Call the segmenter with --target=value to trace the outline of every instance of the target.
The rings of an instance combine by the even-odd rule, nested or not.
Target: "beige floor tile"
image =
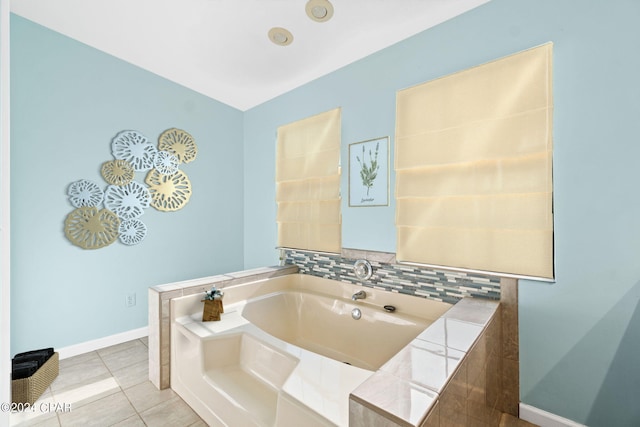
[[[117,370],[113,372],[113,376],[116,380],[122,389],[126,389],[136,385],[140,384],[149,380],[148,368],[149,364],[147,359],[133,364],[122,369]]]
[[[109,375],[109,371],[106,366],[96,352],[92,352],[85,354],[60,361],[59,370],[59,375],[52,383],[50,388],[54,392],[67,389],[78,384],[85,384],[93,379],[101,377],[105,375]]]
[[[28,410],[20,412],[15,412],[10,415],[10,425],[13,426],[27,427],[34,426],[59,426],[59,423],[56,412],[52,412],[48,410],[50,404],[55,403],[50,388],[48,388],[33,405],[29,406]]]
[[[150,427],[162,427],[166,426],[175,427],[186,427],[200,420],[198,416],[183,400],[176,396],[171,400],[153,407],[145,411],[140,414],[146,425]]]
[[[58,414],[60,421],[62,427],[93,426],[99,427],[104,426],[110,426],[123,421],[135,415],[135,410],[126,397],[124,393],[120,392],[106,397],[73,410],[71,412]]]
[[[126,419],[118,423],[113,425],[113,427],[145,427],[145,425],[140,416],[136,414],[136,415]]]
[[[126,350],[137,347],[141,344],[140,340],[136,339],[108,347],[97,350],[97,353],[102,357],[106,356]]]
[[[54,412],[48,416],[39,417],[24,421],[17,424],[13,424],[13,419],[11,422],[11,426],[28,427],[60,427],[59,421]]]
[[[87,379],[62,388],[57,388],[52,391],[53,397],[55,402],[61,404],[70,404],[73,411],[80,407],[98,400],[115,393],[118,393],[122,391],[116,379],[107,372],[98,376]]]
[[[41,412],[15,414],[10,420],[11,426],[28,427],[105,426],[131,427],[156,426],[181,427],[206,427],[206,425],[182,399],[170,389],[159,391],[148,379],[148,339],[144,337],[107,348],[61,360],[60,365],[60,374],[34,406],[42,404],[69,404],[72,410],[68,412]]]
[[[71,357],[59,360],[59,365],[60,369],[69,367],[75,365],[82,364],[88,361],[93,359],[97,356],[97,352],[91,351],[92,352],[85,353]]]
[[[143,343],[138,340],[135,340],[128,343],[123,343],[126,344],[132,343],[119,351],[110,351],[108,352],[100,350],[99,352],[100,356],[109,370],[112,372],[119,370],[148,359],[148,348]]]
[[[158,390],[151,382],[147,381],[145,382],[125,390],[124,393],[137,411],[139,414],[155,406],[173,399],[177,396],[173,390],[170,389]]]

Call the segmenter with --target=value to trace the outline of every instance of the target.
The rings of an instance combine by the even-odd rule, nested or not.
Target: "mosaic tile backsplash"
[[[422,268],[414,266],[380,262],[367,258],[373,267],[373,274],[369,280],[362,282],[357,279],[353,271],[354,259],[333,255],[288,249],[284,251],[284,265],[295,265],[299,267],[299,273],[307,274],[354,284],[417,296],[450,303],[455,303],[462,298],[468,296],[496,299],[500,299],[500,278],[496,276]]]

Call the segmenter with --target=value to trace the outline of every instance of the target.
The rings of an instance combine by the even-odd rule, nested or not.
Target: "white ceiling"
[[[244,111],[290,90],[482,4],[490,0],[331,0],[335,13],[330,21],[322,23],[312,21],[305,13],[306,0],[11,0],[11,11],[16,14],[224,103]],[[277,46],[268,39],[267,33],[271,27],[284,27],[294,35],[293,43],[288,46]]]

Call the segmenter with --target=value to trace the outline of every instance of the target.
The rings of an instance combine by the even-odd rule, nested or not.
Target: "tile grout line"
[[[120,392],[123,396],[131,406],[136,414],[140,420],[145,426],[147,425],[144,421],[142,417],[133,403],[125,392],[125,390],[117,380],[112,370],[105,361],[102,355],[99,350],[92,351],[99,359],[109,374],[110,378],[113,378],[117,385],[118,391],[115,391],[107,396],[104,396],[97,400],[96,402],[107,397],[112,396]],[[62,422],[60,418],[60,414],[58,413],[56,414],[60,427],[63,427]],[[144,347],[148,349],[148,347],[141,339],[137,339],[134,341],[139,341]],[[111,354],[116,354],[122,352],[127,351],[127,349],[123,349],[119,351]],[[131,417],[118,421],[121,422]],[[52,397],[54,392],[51,389]],[[130,386],[134,387],[135,385]],[[94,402],[90,402],[89,404]]]
[[[98,351],[96,352],[109,373],[116,383],[118,383],[118,387],[123,396],[131,406],[140,421],[147,427],[147,424],[144,420],[136,407],[130,399],[126,393],[124,388],[120,384],[117,380],[115,376],[113,371],[111,370]],[[148,346],[139,338],[134,341],[139,341],[148,351]],[[118,422],[119,423],[131,418],[131,416],[123,419]],[[124,349],[112,354],[126,351],[128,349]],[[129,388],[135,387],[141,383],[130,386]]]
[[[103,357],[97,349],[95,351],[98,357],[107,370],[111,378],[116,382],[118,386],[119,392],[115,392],[108,396],[111,396],[117,393],[122,393],[123,396],[131,406],[134,410],[140,419],[140,417],[135,407],[126,394],[124,390],[120,384],[116,379],[112,371],[104,360]],[[126,418],[117,422],[121,422],[127,419]],[[98,401],[105,398],[101,397]],[[122,349],[121,351],[126,351],[126,349]],[[118,353],[120,352],[115,352]]]

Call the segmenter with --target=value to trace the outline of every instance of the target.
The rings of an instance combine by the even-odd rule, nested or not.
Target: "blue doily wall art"
[[[140,219],[147,208],[152,207],[159,211],[176,211],[182,209],[188,202],[192,194],[191,183],[181,166],[192,161],[196,158],[198,150],[194,137],[182,129],[170,128],[161,133],[156,147],[142,132],[134,130],[124,130],[116,134],[110,143],[113,159],[103,162],[99,172],[107,185],[101,185],[89,180],[81,179],[71,183],[67,189],[68,200],[75,209],[65,219],[65,235],[71,243],[84,249],[97,249],[110,245],[118,240],[124,245],[131,246],[141,243],[147,235],[147,226]],[[144,183],[135,177],[137,172],[145,172]]]

